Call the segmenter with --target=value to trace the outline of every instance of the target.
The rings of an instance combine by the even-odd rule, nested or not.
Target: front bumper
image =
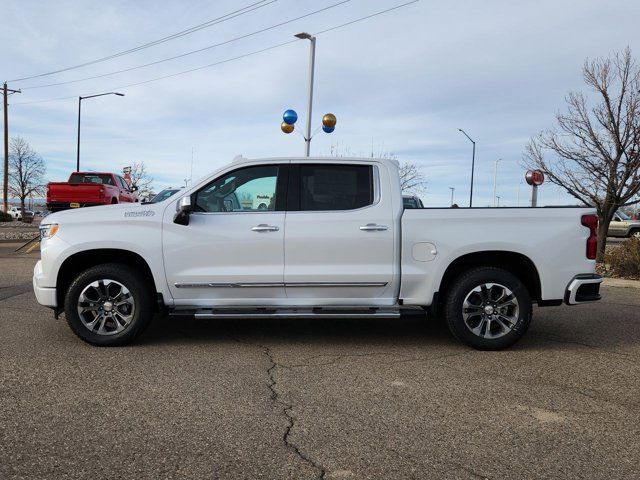
[[[567,287],[564,300],[566,304],[571,305],[594,302],[600,300],[601,296],[599,292],[600,286],[603,280],[601,276],[594,274],[582,274],[574,277]]]
[[[55,287],[42,287],[40,284],[44,278],[43,274],[41,261],[38,261],[34,269],[34,273],[32,281],[35,295],[38,302],[41,305],[53,308],[57,307],[57,296]]]

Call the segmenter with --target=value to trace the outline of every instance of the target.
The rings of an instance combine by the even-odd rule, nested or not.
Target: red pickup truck
[[[49,211],[54,212],[71,208],[133,202],[139,202],[136,192],[136,187],[130,187],[126,180],[117,174],[96,172],[75,172],[70,175],[68,182],[50,182],[47,186],[47,207]]]

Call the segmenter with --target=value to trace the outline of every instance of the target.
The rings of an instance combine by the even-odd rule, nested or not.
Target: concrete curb
[[[604,286],[625,288],[629,288],[640,289],[640,280],[636,280],[613,278],[605,278],[603,282]]]

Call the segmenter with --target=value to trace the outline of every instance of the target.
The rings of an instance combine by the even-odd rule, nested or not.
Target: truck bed
[[[581,224],[582,215],[595,214],[595,209],[578,207],[545,207],[533,208],[523,207],[519,208],[450,208],[408,209],[404,211],[401,220],[402,243],[401,256],[402,280],[400,296],[406,304],[424,305],[427,299],[430,305],[447,269],[454,261],[463,262],[465,255],[496,251],[509,252],[531,259],[532,274],[539,275],[541,287],[540,299],[548,301],[563,299],[568,280],[581,273],[593,271],[595,260],[586,259],[586,241],[589,236],[589,229]]]

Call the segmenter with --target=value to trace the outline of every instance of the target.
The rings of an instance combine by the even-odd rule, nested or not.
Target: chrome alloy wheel
[[[81,321],[85,327],[91,331],[100,335],[111,335],[119,333],[126,329],[131,322],[135,311],[135,301],[129,290],[122,283],[108,279],[104,279],[93,282],[83,289],[78,298],[77,310]]]
[[[519,306],[517,298],[509,288],[497,283],[486,283],[476,287],[468,293],[463,302],[463,320],[468,329],[477,336],[488,339],[500,338],[513,330],[519,320]]]

